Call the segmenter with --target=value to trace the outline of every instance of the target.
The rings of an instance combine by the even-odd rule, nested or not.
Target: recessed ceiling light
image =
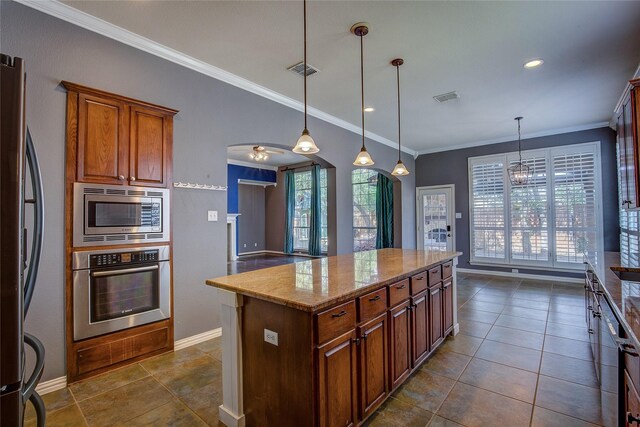
[[[365,107],[364,110],[366,112],[371,112],[375,111],[375,108],[373,107]]]
[[[524,68],[528,69],[537,67],[543,64],[544,62],[542,59],[538,58],[525,62],[524,64]]]

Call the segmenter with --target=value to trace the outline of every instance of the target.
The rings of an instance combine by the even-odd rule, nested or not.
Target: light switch
[[[212,222],[218,221],[218,211],[214,211],[216,210],[212,211],[208,211],[208,221],[210,222],[214,221]]]
[[[462,217],[462,213],[460,212],[456,212],[455,216],[457,220],[458,219],[461,219]]]
[[[273,345],[278,346],[278,333],[267,329],[264,329],[264,341]]]

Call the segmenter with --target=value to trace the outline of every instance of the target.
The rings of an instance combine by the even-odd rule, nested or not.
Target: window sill
[[[575,269],[531,265],[509,264],[494,263],[484,262],[470,261],[469,264],[470,265],[499,268],[508,269],[513,269],[513,268],[525,270],[533,270],[548,271],[568,273],[580,273],[584,271],[584,267],[582,263],[577,265]]]

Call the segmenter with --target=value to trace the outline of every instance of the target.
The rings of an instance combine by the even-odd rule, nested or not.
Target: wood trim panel
[[[74,83],[66,81],[60,82],[67,91],[84,93],[100,97],[107,97],[125,103],[155,110],[173,115],[177,114],[180,111],[174,109],[158,105],[120,95],[108,92],[98,89]]]

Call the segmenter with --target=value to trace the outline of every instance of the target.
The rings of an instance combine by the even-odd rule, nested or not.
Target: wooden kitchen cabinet
[[[428,291],[426,290],[411,299],[411,327],[412,349],[412,354],[411,363],[413,367],[417,366],[428,356],[430,348],[429,333],[429,320],[428,297]]]
[[[616,110],[617,118],[616,122],[617,138],[619,154],[619,171],[622,203],[622,207],[626,209],[634,209],[640,207],[638,193],[640,189],[640,184],[638,175],[640,171],[639,164],[640,159],[638,145],[640,141],[640,79],[630,81],[628,90],[624,95]]]
[[[356,334],[355,328],[331,341],[318,349],[318,381],[319,403],[319,426],[353,426],[357,424],[357,367]]]
[[[445,338],[453,329],[453,291],[452,280],[448,279],[443,282],[442,292],[443,330],[444,330],[443,335]]]
[[[429,288],[429,318],[430,344],[431,348],[435,348],[437,346],[444,340],[443,319],[443,315],[442,311],[443,305],[443,295],[442,284],[440,283]]]
[[[160,187],[167,187],[171,170],[173,117],[178,111],[68,82],[62,82],[68,92],[67,131],[67,139],[76,139],[74,146],[76,153],[76,174],[75,181],[117,185],[130,185]]]
[[[388,327],[387,312],[359,327],[357,336],[360,340],[358,345],[359,361],[358,387],[360,399],[359,403],[360,419],[365,419],[386,399],[388,388]]]
[[[392,391],[403,382],[409,374],[411,370],[411,337],[410,308],[410,300],[405,301],[389,311],[390,343],[389,347],[390,359],[390,373],[389,386]]]
[[[626,368],[624,371],[624,388],[625,418],[625,426],[634,427],[640,426],[640,404],[640,398]]]

